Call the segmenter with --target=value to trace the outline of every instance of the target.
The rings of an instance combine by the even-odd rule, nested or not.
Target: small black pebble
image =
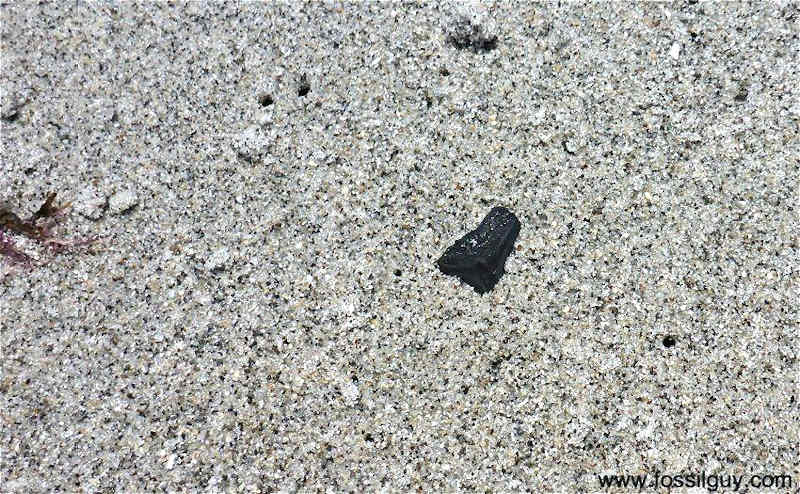
[[[447,249],[437,262],[439,268],[442,273],[459,277],[463,282],[471,286],[477,293],[481,294],[491,291],[505,273],[505,263],[512,250],[521,227],[519,220],[511,211],[502,207],[494,207],[476,229],[466,234]]]
[[[664,337],[662,342],[664,346],[668,348],[673,346],[677,343],[674,337],[670,335],[668,335]]]
[[[401,276],[402,272],[400,269],[396,269],[394,272],[394,275],[397,276]]]
[[[19,112],[15,109],[14,111],[2,116],[2,120],[11,123],[17,120],[19,116]]]
[[[263,95],[259,98],[259,103],[262,107],[266,107],[271,105],[275,102],[274,101],[271,95],[267,94]]]
[[[301,97],[305,97],[311,90],[311,88],[306,75],[304,73],[300,80],[298,90],[298,95]]]

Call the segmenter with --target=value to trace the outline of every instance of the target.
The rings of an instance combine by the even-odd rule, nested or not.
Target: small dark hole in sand
[[[259,97],[259,103],[262,107],[266,107],[271,105],[275,102],[274,101],[273,97],[269,94],[265,94]]]
[[[674,337],[670,335],[668,335],[664,337],[662,342],[664,346],[668,348],[673,347],[676,343],[676,341]]]
[[[34,174],[35,172],[35,168],[31,167],[24,169],[24,173],[26,176],[30,176]]]
[[[394,272],[395,277],[396,276],[400,276],[402,275],[402,271],[400,269],[396,269]]]

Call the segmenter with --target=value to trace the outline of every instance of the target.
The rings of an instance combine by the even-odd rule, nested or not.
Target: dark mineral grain
[[[520,231],[521,225],[517,217],[507,209],[502,207],[494,207],[476,229],[466,234],[447,249],[437,262],[440,271],[445,274],[459,277],[463,282],[473,287],[477,293],[481,294],[491,291],[503,275],[506,260],[513,249],[513,245]]]
[[[453,46],[459,50],[469,50],[475,53],[489,52],[497,47],[497,36],[485,33],[481,25],[472,23],[467,17],[461,16],[453,21],[446,39]]]

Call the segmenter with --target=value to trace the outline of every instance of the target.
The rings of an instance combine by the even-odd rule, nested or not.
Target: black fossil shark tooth
[[[513,249],[513,245],[520,231],[521,225],[517,217],[510,211],[503,207],[494,207],[476,229],[466,234],[447,249],[437,262],[438,267],[442,273],[459,277],[464,282],[474,288],[477,293],[481,294],[491,291],[505,272],[504,268],[506,260]]]

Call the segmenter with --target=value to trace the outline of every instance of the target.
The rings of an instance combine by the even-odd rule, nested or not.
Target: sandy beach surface
[[[560,4],[486,2],[473,4],[136,2],[5,2],[1,7],[0,206],[29,218],[52,192],[71,206],[52,232],[63,240],[100,239],[57,255],[43,243],[9,230],[4,234],[36,264],[28,270],[3,259],[0,286],[0,492],[591,492],[601,490],[598,475],[792,476],[794,493],[800,483],[799,337],[800,323],[800,8],[792,2],[745,4],[707,2]],[[453,241],[475,227],[494,205],[514,211],[522,226],[502,280],[482,297],[434,264]],[[763,492],[750,484],[738,492]]]

